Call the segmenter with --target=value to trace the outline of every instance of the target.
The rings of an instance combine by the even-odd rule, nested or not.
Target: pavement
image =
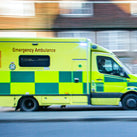
[[[9,107],[0,107],[0,112],[4,112],[11,111],[15,111],[15,108]]]
[[[122,108],[114,107],[110,107],[106,108],[102,107],[96,108],[87,106],[86,108],[72,107],[65,108],[61,109],[57,107],[55,108],[50,108],[50,109],[46,111],[32,112],[27,112],[13,111],[16,109],[8,107],[6,108],[0,107],[0,123],[11,122],[62,122],[81,121],[137,121],[137,111],[127,111],[120,109]]]

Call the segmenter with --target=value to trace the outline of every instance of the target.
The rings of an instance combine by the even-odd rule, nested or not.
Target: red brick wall
[[[117,3],[96,4],[93,4],[94,12],[93,16],[89,17],[78,18],[66,17],[61,16],[59,10],[59,4],[57,3],[35,3],[35,15],[34,17],[20,18],[10,17],[6,17],[0,16],[0,29],[51,29],[58,28],[56,29],[65,28],[84,28],[88,29],[97,28],[136,28],[137,26],[137,17],[131,15],[130,10],[130,3],[123,4]],[[111,1],[109,0],[104,0],[109,2]],[[94,1],[99,1],[97,0],[91,0]],[[115,0],[113,1],[117,1],[119,0]]]
[[[48,3],[49,4],[44,3],[40,4],[41,3],[36,3],[35,6],[35,16],[33,17],[20,18],[12,17],[0,16],[0,29],[27,29],[42,28],[40,29],[48,28],[48,29],[52,28],[52,27],[54,20],[59,13],[59,8],[57,7],[59,7],[57,3],[50,3],[52,4]]]
[[[137,26],[137,17],[131,15],[130,7],[130,3],[104,3],[106,4],[101,3],[95,4],[94,2],[93,7],[94,9],[93,16],[89,17],[77,18],[65,18],[61,16],[58,16],[54,25],[55,28],[61,27],[62,28],[90,28],[88,29],[97,28],[136,28]]]

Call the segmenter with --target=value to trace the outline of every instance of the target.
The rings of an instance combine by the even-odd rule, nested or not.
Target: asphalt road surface
[[[3,137],[136,137],[137,135],[137,124],[136,122],[132,122],[106,121],[107,122],[103,121],[98,122],[94,121],[95,122],[91,121],[87,122],[88,121],[84,122],[47,122],[21,123],[0,123],[0,136]]]
[[[94,110],[72,110],[55,110],[57,109],[49,111],[33,112],[16,112],[12,111],[4,112],[0,112],[0,137],[136,137],[137,135],[137,111],[126,111],[118,109],[112,110],[114,109],[98,110],[100,109]]]

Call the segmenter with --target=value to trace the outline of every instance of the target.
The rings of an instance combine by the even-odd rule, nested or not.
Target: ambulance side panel
[[[6,42],[0,42],[0,106],[16,106],[19,99],[23,96],[34,96],[37,100],[40,106],[49,105],[55,105],[59,104],[63,105],[67,104],[76,105],[85,105],[89,104],[90,84],[90,53],[88,48],[88,42],[86,47],[82,47],[79,42],[43,42],[39,41],[36,45],[31,41],[10,41]],[[49,65],[41,67],[31,67],[26,65],[22,66],[21,61],[26,59],[29,63],[30,59],[29,56],[34,56],[38,58],[38,60],[40,56],[47,56],[48,62],[49,60]]]

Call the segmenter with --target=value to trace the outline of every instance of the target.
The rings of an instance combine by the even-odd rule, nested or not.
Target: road
[[[100,110],[96,109],[98,110],[78,110],[74,111],[70,110],[62,110],[64,111],[58,110],[45,111],[37,112],[13,112],[15,111],[7,112],[0,112],[0,137],[16,137],[14,136],[23,137],[91,137],[89,136],[96,137],[132,137],[136,137],[137,131],[137,111],[126,111],[118,109],[114,110],[110,109],[106,110]]]
[[[95,122],[47,122],[23,123],[1,123],[0,126],[0,136],[3,137],[136,137],[137,132],[136,127],[137,129],[137,123],[135,122],[116,122],[112,121],[106,122],[97,122],[93,121]]]

